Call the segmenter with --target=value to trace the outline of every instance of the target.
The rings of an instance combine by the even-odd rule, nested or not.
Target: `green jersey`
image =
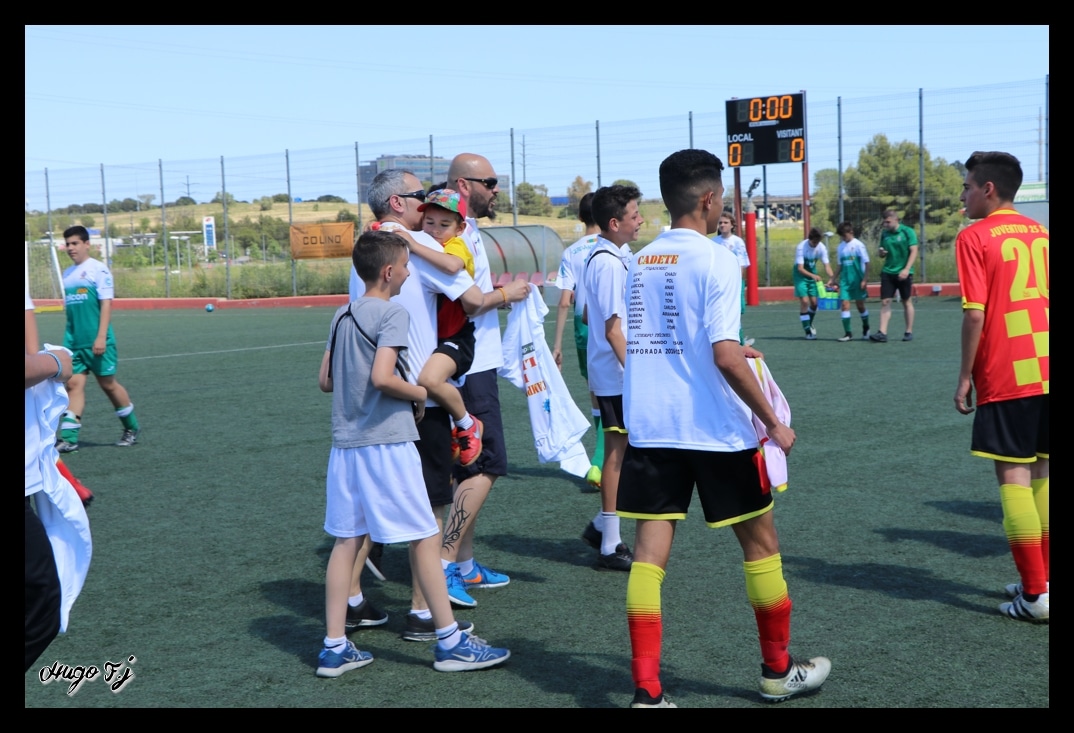
[[[909,257],[910,247],[919,245],[914,230],[906,225],[900,224],[895,231],[888,230],[885,226],[881,231],[879,246],[886,250],[887,254],[882,271],[886,273],[896,274],[906,267]],[[911,267],[909,274],[914,274]]]
[[[114,299],[114,288],[112,275],[104,264],[94,258],[89,258],[80,265],[72,265],[64,271],[63,280],[65,299],[66,328],[63,345],[71,349],[76,349],[92,347],[96,339],[100,325],[101,311],[100,301]],[[109,324],[106,343],[115,343],[111,324]]]

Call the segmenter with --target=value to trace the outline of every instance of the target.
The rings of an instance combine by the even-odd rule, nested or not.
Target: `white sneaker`
[[[1013,619],[1027,621],[1033,623],[1049,623],[1049,592],[1040,595],[1036,601],[1032,602],[1025,601],[1023,595],[1019,594],[1011,601],[1000,604],[999,609],[1001,613]]]
[[[815,657],[806,662],[795,661],[792,656],[790,667],[786,675],[780,678],[770,678],[762,676],[760,683],[760,694],[763,699],[773,702],[781,702],[795,695],[817,689],[824,683],[830,672],[831,666],[830,660],[824,657]]]

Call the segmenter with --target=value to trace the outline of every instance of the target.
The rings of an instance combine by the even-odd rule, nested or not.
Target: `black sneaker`
[[[592,521],[590,521],[584,530],[581,537],[583,541],[591,547],[598,550],[601,548],[602,536],[602,532],[596,528]]]
[[[125,429],[121,437],[114,445],[118,447],[127,447],[135,445],[140,431],[129,429]]]
[[[422,619],[410,612],[407,616],[405,629],[401,636],[403,640],[422,642],[433,642],[437,641],[436,629],[432,618]],[[473,633],[474,626],[472,622],[456,619],[460,631],[467,633]]]
[[[60,454],[76,452],[80,449],[78,443],[71,443],[62,439],[57,442],[55,447]]]
[[[630,706],[632,708],[678,708],[675,704],[671,702],[663,692],[656,698],[651,697],[644,688],[637,688],[633,699]]]
[[[388,615],[371,604],[368,599],[364,599],[357,607],[352,607],[348,604],[345,623],[345,632],[349,634],[361,627],[381,626],[388,621]]]
[[[912,332],[905,332],[903,338],[901,339],[905,342],[913,340],[913,336]]]
[[[886,335],[882,332],[877,332],[869,335],[869,339],[874,342],[886,343],[888,339]]]
[[[633,556],[628,546],[624,543],[619,543],[616,548],[614,553],[607,555],[599,554],[597,565],[597,570],[607,570],[630,571],[633,560]]]

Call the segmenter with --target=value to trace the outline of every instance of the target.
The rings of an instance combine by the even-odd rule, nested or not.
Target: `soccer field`
[[[324,630],[324,571],[332,541],[323,531],[325,472],[330,441],[330,397],[317,389],[317,373],[334,308],[220,309],[210,314],[200,310],[114,312],[122,383],[129,389],[143,429],[138,446],[115,448],[121,427],[99,387],[89,384],[80,451],[64,460],[98,498],[89,509],[95,548],[87,583],[72,611],[69,632],[54,641],[24,678],[25,707],[626,707],[633,694],[624,598],[627,574],[595,571],[595,553],[578,538],[599,505],[599,496],[554,465],[537,462],[522,392],[500,380],[511,474],[497,482],[478,523],[477,558],[513,579],[505,588],[474,591],[479,606],[456,615],[474,622],[478,635],[513,652],[503,668],[448,675],[432,670],[432,646],[400,640],[410,592],[406,546],[386,547],[384,583],[365,573],[364,591],[390,617],[387,626],[360,630],[350,638],[377,658],[372,665],[329,681],[314,676]],[[1049,707],[1049,629],[1000,617],[1004,584],[1018,580],[1003,532],[993,466],[967,452],[972,420],[955,412],[952,401],[959,360],[960,305],[957,298],[920,298],[912,343],[841,343],[838,312],[817,313],[818,341],[803,340],[795,303],[750,307],[743,321],[791,404],[798,443],[789,459],[790,489],[775,500],[785,574],[794,605],[791,652],[830,657],[834,669],[822,690],[781,707]],[[696,505],[679,527],[663,590],[665,689],[680,707],[754,707],[763,705],[757,693],[760,661],[754,617],[745,594],[741,555],[731,529],[708,530]],[[68,696],[68,681],[40,682],[38,670],[53,663],[98,667],[102,673]],[[562,371],[579,406],[590,412],[569,332]],[[103,680],[106,662],[123,662],[135,675],[115,694]],[[42,341],[62,342],[63,314],[38,314]],[[902,312],[897,305],[889,335],[902,333]],[[623,521],[624,539],[633,546],[633,522]],[[874,330],[880,302],[869,302]]]

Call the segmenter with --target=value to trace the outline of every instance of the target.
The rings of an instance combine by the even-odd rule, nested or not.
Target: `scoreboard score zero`
[[[726,106],[728,151],[727,164],[731,167],[737,167],[806,161],[805,110],[804,93],[786,95],[768,96],[728,100]]]

